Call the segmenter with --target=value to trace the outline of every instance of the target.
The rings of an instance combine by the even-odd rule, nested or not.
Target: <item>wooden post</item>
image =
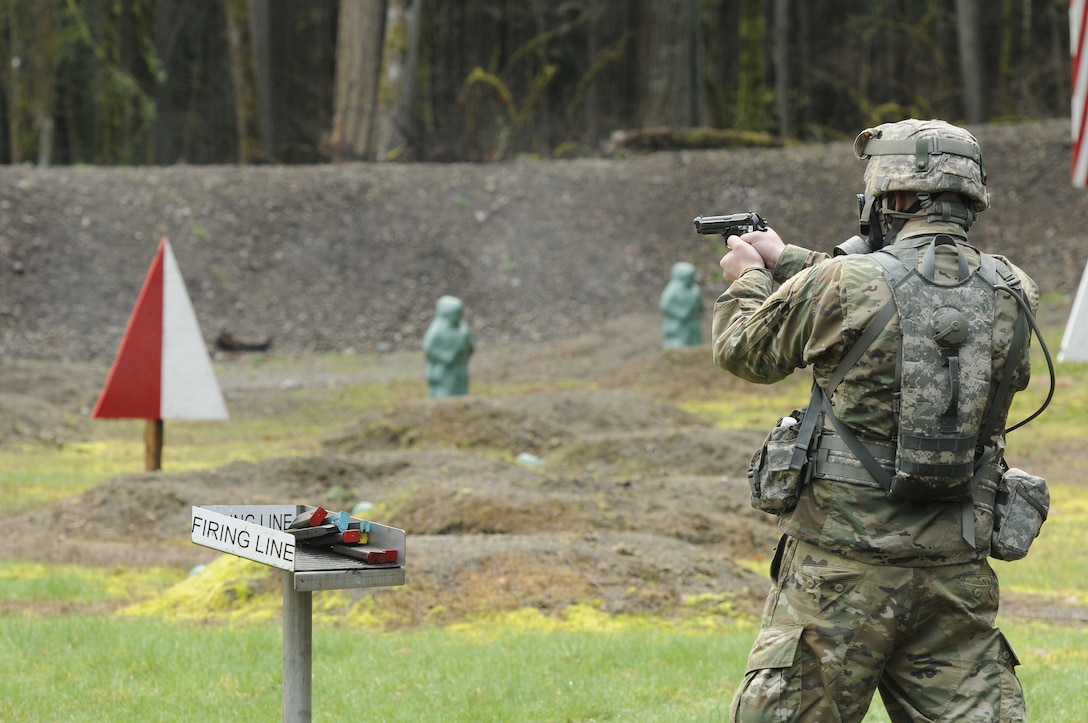
[[[164,433],[164,424],[162,419],[148,419],[145,432],[145,467],[146,471],[157,471],[161,470]]]
[[[294,587],[294,572],[284,571],[282,578],[283,585],[283,723],[310,723],[312,711],[312,591],[296,591]]]

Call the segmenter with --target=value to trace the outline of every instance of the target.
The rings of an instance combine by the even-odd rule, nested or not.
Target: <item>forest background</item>
[[[69,165],[313,163],[354,160],[490,161],[527,155],[550,158],[601,155],[626,146],[709,147],[844,139],[866,126],[907,116],[936,117],[967,123],[1067,115],[1070,83],[1068,4],[1062,0],[500,0],[306,0],[11,0],[0,4],[0,162]]]

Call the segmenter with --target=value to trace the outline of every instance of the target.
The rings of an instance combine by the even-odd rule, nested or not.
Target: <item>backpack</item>
[[[998,272],[1008,287],[1019,289],[1019,279],[993,256],[981,253],[979,267],[971,272],[960,244],[952,235],[934,236],[925,247],[886,249],[871,256],[882,265],[899,317],[900,334],[894,393],[897,435],[895,473],[886,492],[891,500],[957,501],[970,497],[979,448],[990,441],[981,437],[991,388],[994,310]],[[949,286],[936,283],[935,275],[937,247],[944,245],[955,246],[959,261],[957,281]],[[1008,367],[1015,367],[1020,349],[1015,357],[1009,356]]]
[[[993,449],[989,442],[1001,421],[1014,370],[1028,336],[1028,308],[1020,293],[1020,281],[1005,264],[989,254],[980,253],[980,266],[972,272],[958,240],[942,234],[915,248],[890,247],[873,253],[871,257],[880,263],[893,295],[842,360],[824,389],[815,384],[810,409],[820,409],[846,444],[893,501],[969,501],[980,475],[993,470]],[[894,388],[894,411],[897,432],[894,474],[889,475],[860,440],[835,416],[829,401],[835,387],[897,311],[901,322]],[[1019,308],[1003,374],[993,399],[989,399],[992,379],[993,311],[998,289],[1015,296]],[[957,283],[948,287],[935,282],[936,250],[939,245],[954,245],[959,259]],[[808,451],[811,424],[804,427],[796,451],[799,459]]]

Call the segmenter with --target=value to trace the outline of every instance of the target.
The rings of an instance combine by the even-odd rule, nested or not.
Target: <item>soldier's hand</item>
[[[767,268],[758,250],[751,244],[739,236],[730,236],[726,242],[731,250],[719,261],[726,282],[731,284],[744,272],[753,268]]]
[[[754,231],[744,234],[741,238],[753,246],[763,260],[765,267],[773,272],[778,260],[784,249],[785,244],[776,232],[769,227],[766,231]]]

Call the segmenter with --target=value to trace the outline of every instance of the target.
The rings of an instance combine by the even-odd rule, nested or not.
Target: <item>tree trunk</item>
[[[31,95],[30,102],[37,139],[37,151],[38,165],[44,167],[51,165],[54,139],[54,116],[56,108],[57,71],[59,62],[58,41],[60,8],[58,0],[40,0],[34,8],[34,41],[27,58],[31,66]]]
[[[153,131],[152,148],[152,159],[155,164],[167,164],[175,161],[171,140],[176,134],[176,117],[170,97],[170,85],[165,77],[161,76],[155,80],[155,105],[156,111]],[[154,44],[159,58],[168,58],[172,51],[172,36],[176,15],[175,6],[176,0],[156,0],[155,5],[154,32]]]
[[[764,124],[764,90],[766,86],[766,65],[764,51],[765,25],[762,0],[741,0],[740,32],[740,72],[735,123],[737,128],[744,130],[761,130]]]
[[[11,165],[17,165],[23,161],[22,123],[23,105],[23,83],[21,55],[24,47],[23,26],[20,10],[21,4],[19,0],[8,0],[5,9],[7,24],[6,41],[7,57],[0,59],[0,70],[4,78],[8,141]]]
[[[377,113],[385,19],[386,15],[385,0],[372,0],[365,2],[341,2],[338,26],[333,119],[333,126],[330,140],[334,159],[339,160],[365,159],[370,160],[374,158],[377,136],[376,117]]]
[[[795,17],[797,44],[795,67],[799,69],[797,78],[794,82],[799,99],[797,105],[798,109],[794,134],[800,136],[813,121],[810,114],[813,85],[811,69],[813,61],[811,47],[810,35],[812,24],[812,9],[809,3],[800,3]]]
[[[422,0],[388,0],[384,32],[383,54],[381,62],[377,112],[378,124],[378,136],[376,146],[376,158],[387,159],[409,140],[416,66],[418,61],[419,41],[422,16]]]
[[[984,118],[983,76],[978,5],[977,0],[956,0],[961,83],[963,95],[965,121],[972,123],[980,123]]]
[[[277,157],[278,140],[275,119],[276,111],[272,54],[272,13],[269,0],[249,0],[249,21],[255,83],[257,95],[257,115],[263,155],[270,160]]]
[[[646,0],[643,4],[640,62],[640,75],[642,79],[640,123],[641,127],[664,126],[694,126],[703,122],[704,116],[701,101],[701,84],[698,80],[702,62],[701,44],[697,39],[697,4],[691,0]]]
[[[256,150],[260,143],[260,136],[256,112],[256,97],[254,88],[251,44],[251,40],[248,32],[246,0],[227,0],[225,6],[229,49],[230,71],[233,92],[235,129],[239,163],[247,164],[253,161]]]
[[[1026,115],[1030,81],[1028,81],[1030,65],[1026,56],[1026,49],[1031,47],[1032,27],[1032,0],[1022,0],[1021,20],[1020,27],[1021,46],[1022,50],[1020,56],[1018,77],[1013,79],[1010,72],[1006,83],[1013,85],[1011,89],[1006,88],[1006,92],[1011,92],[1015,98],[1012,113],[1019,115]]]
[[[773,33],[774,37],[776,104],[779,136],[784,139],[791,136],[791,126],[789,112],[790,75],[789,70],[790,46],[790,35],[789,0],[775,0]]]

